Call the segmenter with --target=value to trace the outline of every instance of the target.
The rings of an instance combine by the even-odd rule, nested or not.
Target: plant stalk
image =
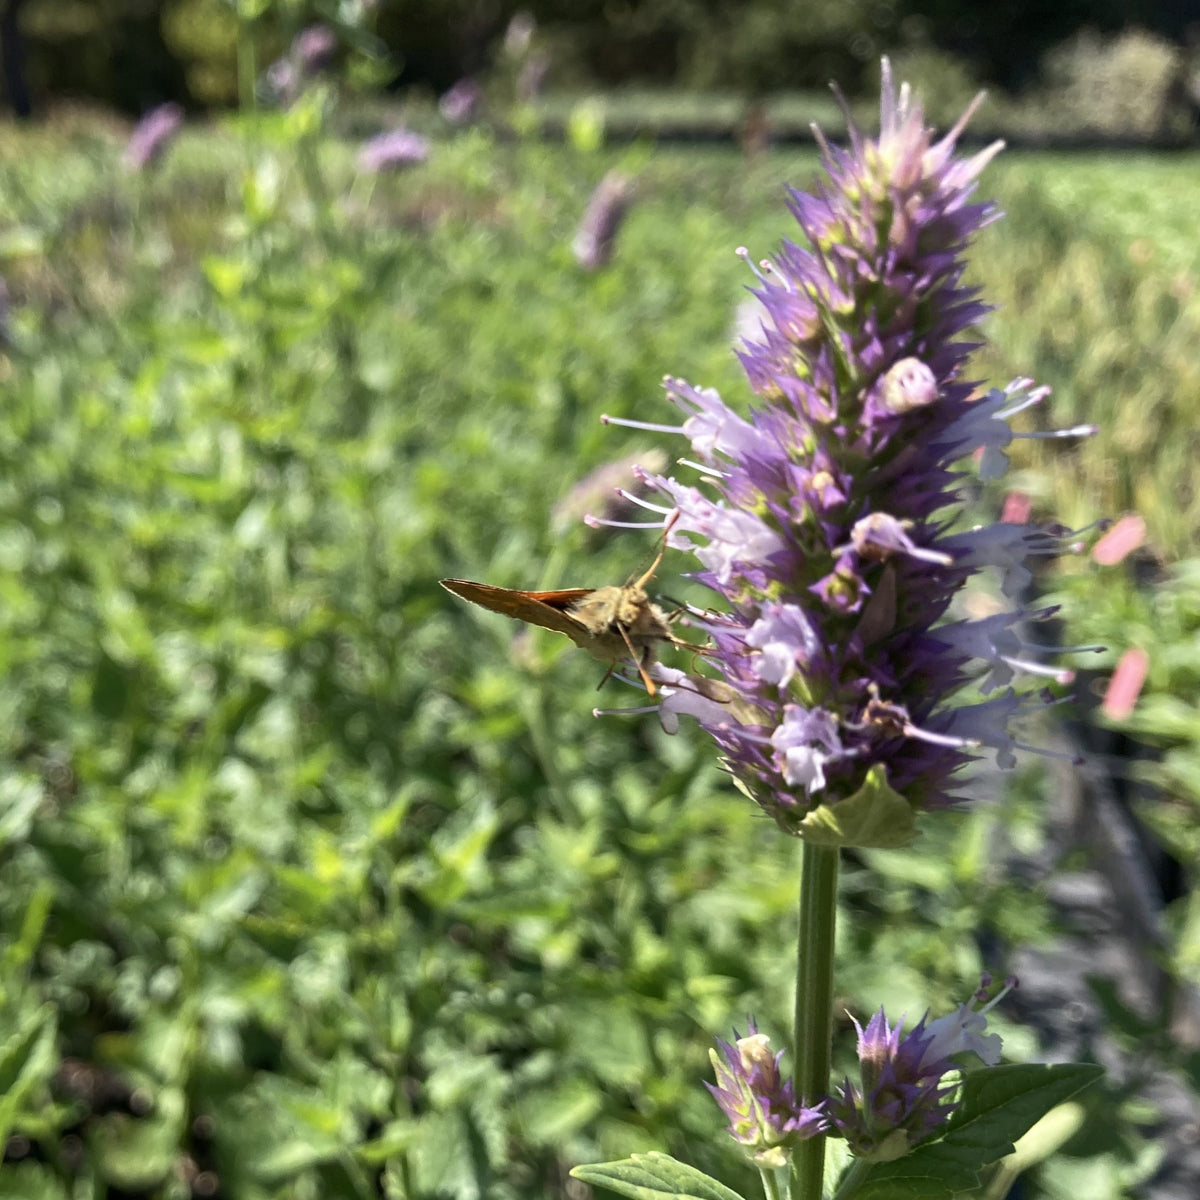
[[[837,899],[838,849],[803,843],[800,891],[798,953],[793,1049],[794,1085],[798,1100],[810,1102],[827,1093],[831,1068],[834,945]],[[802,1141],[792,1157],[791,1200],[821,1200],[824,1170],[825,1134]]]

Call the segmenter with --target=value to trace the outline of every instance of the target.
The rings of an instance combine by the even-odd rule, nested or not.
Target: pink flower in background
[[[1131,715],[1146,679],[1150,662],[1148,653],[1140,647],[1130,647],[1122,655],[1106,689],[1101,710],[1107,718],[1114,721],[1124,721]]]
[[[139,171],[160,161],[182,125],[185,113],[179,104],[169,102],[152,109],[143,116],[132,132],[123,155],[123,162],[128,170]]]
[[[1024,525],[1028,523],[1031,515],[1032,507],[1030,496],[1020,491],[1012,491],[1006,496],[1003,505],[1000,520],[1005,523]]]
[[[1098,565],[1109,566],[1117,564],[1145,542],[1146,526],[1144,519],[1135,513],[1121,518],[1097,541],[1092,550],[1091,556]]]

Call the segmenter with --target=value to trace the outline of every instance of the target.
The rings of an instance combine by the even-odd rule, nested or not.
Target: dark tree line
[[[1200,40],[1200,0],[902,0],[666,0],[378,0],[374,26],[399,67],[394,87],[423,86],[440,92],[466,74],[485,72],[495,60],[506,26],[519,10],[536,18],[539,43],[552,60],[553,82],[724,88],[753,96],[781,89],[821,87],[834,77],[850,90],[873,88],[880,53],[926,48],[955,56],[976,81],[1014,91],[1030,84],[1046,51],[1085,27],[1108,34],[1133,25],[1182,44]],[[8,107],[24,115],[35,105],[64,96],[86,97],[133,113],[167,99],[196,106],[233,101],[233,94],[197,91],[196,77],[233,79],[234,6],[226,0],[61,0],[0,0],[0,50]],[[270,4],[254,29],[266,55],[277,51],[300,24],[336,7],[313,0],[308,4]]]

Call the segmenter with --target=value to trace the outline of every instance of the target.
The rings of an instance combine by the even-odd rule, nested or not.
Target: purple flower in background
[[[797,1103],[791,1081],[780,1074],[779,1065],[783,1052],[771,1053],[768,1040],[751,1021],[747,1037],[736,1037],[733,1044],[717,1039],[722,1054],[709,1050],[717,1085],[706,1084],[728,1120],[730,1135],[748,1150],[758,1167],[773,1168],[786,1165],[788,1154],[796,1143],[827,1130],[828,1123],[820,1105],[808,1106]]]
[[[284,107],[290,106],[297,98],[307,82],[331,65],[337,51],[338,41],[336,33],[327,25],[315,24],[304,29],[294,37],[287,53],[268,67],[265,76],[270,101]]]
[[[482,88],[474,78],[466,77],[458,81],[440,97],[438,104],[441,115],[450,123],[454,125],[468,124],[476,118],[482,105],[483,95]]]
[[[425,162],[430,152],[430,143],[428,139],[410,130],[399,129],[379,134],[366,141],[359,150],[358,166],[363,172],[376,173],[391,169],[397,169]]]
[[[518,72],[515,87],[515,92],[518,99],[523,102],[530,102],[542,93],[550,67],[550,60],[548,55],[540,51],[534,51],[525,58]]]
[[[177,103],[169,102],[152,109],[141,118],[132,132],[123,154],[123,162],[128,170],[140,171],[160,160],[182,125],[184,117],[183,109]]]
[[[990,1066],[1000,1061],[1001,1043],[998,1034],[986,1032],[986,1014],[1016,983],[1012,979],[990,1002],[977,1009],[975,1003],[984,1001],[991,980],[985,976],[971,1004],[960,1005],[955,1012],[927,1023],[928,1013],[903,1039],[900,1035],[902,1021],[890,1028],[882,1008],[864,1029],[857,1021],[860,1085],[845,1079],[840,1090],[828,1101],[830,1118],[837,1133],[846,1138],[854,1154],[870,1161],[888,1161],[902,1156],[944,1124],[957,1108],[958,1079],[947,1081],[946,1076],[960,1069],[959,1057],[968,1053]]]
[[[971,576],[988,566],[1000,567],[1010,598],[1028,576],[1027,559],[1066,548],[1062,534],[1009,523],[955,533],[961,461],[980,451],[983,475],[1003,469],[1014,434],[1007,421],[1049,393],[1023,380],[982,396],[964,371],[985,306],[963,282],[964,253],[975,234],[998,215],[992,204],[970,202],[977,176],[1000,148],[999,142],[966,159],[954,151],[968,114],[936,143],[906,85],[895,90],[885,61],[879,140],[869,140],[852,125],[846,150],[821,142],[826,180],[812,195],[792,191],[789,204],[807,244],[788,243],[756,272],[762,316],[738,354],[760,404],[743,417],[713,392],[667,377],[666,393],[685,418],[679,427],[612,419],[636,428],[683,434],[690,442],[698,483],[643,472],[643,482],[661,495],[655,526],[677,513],[667,543],[697,556],[700,580],[720,597],[717,609],[691,613],[690,623],[706,632],[727,703],[671,707],[665,722],[690,709],[717,742],[729,770],[786,832],[840,844],[898,844],[910,836],[912,812],[955,804],[956,775],[986,745],[1007,765],[1016,746],[1006,722],[1042,700],[1008,691],[976,704],[951,703],[965,684],[983,677],[986,690],[1016,673],[1064,675],[1018,655],[1013,628],[1024,614],[949,624],[949,606]],[[881,823],[862,816],[879,803],[893,815]],[[854,814],[855,830],[831,814]],[[1083,436],[1091,427],[1046,436]]]
[[[537,24],[533,15],[526,10],[519,10],[510,20],[506,29],[503,41],[503,51],[506,56],[516,59],[522,58],[528,53],[537,30]]]
[[[632,183],[627,176],[615,170],[607,173],[591,195],[572,245],[573,253],[578,264],[588,270],[596,270],[609,263],[614,249],[616,237],[633,196]]]
[[[292,104],[300,93],[302,84],[301,74],[295,61],[291,57],[285,56],[272,63],[265,72],[266,88],[266,100],[270,103],[286,108]]]
[[[298,65],[302,73],[309,76],[314,75],[328,67],[332,62],[336,53],[338,44],[337,34],[328,26],[323,24],[314,24],[301,31],[293,40],[290,50],[290,56]]]

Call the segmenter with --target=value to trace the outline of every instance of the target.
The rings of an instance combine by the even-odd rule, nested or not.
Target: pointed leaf
[[[947,1200],[955,1193],[979,1188],[979,1169],[1013,1152],[1013,1143],[1049,1111],[1100,1078],[1104,1069],[1091,1064],[1015,1064],[981,1069],[970,1074],[964,1082],[962,1103],[947,1126],[946,1136],[902,1158],[873,1168],[860,1186],[851,1193],[855,1200]]]
[[[572,1176],[590,1185],[604,1188],[635,1200],[743,1200],[738,1194],[716,1180],[666,1154],[650,1152],[614,1162],[578,1166],[570,1172]]]
[[[876,765],[870,769],[862,787],[850,797],[830,805],[822,804],[808,814],[800,824],[799,833],[804,840],[817,845],[836,847],[848,846],[886,848],[902,846],[911,841],[914,834],[915,815],[908,801],[888,785],[884,766]]]

